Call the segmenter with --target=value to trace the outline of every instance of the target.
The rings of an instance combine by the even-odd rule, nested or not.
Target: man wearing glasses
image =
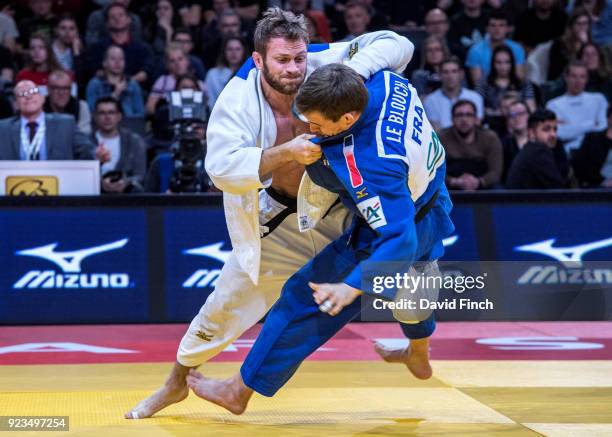
[[[452,119],[452,126],[441,131],[439,136],[442,143],[445,147],[447,156],[447,168],[446,183],[449,188],[458,190],[473,191],[481,189],[492,188],[500,182],[503,164],[502,147],[499,139],[493,131],[479,127],[476,104],[469,100],[458,100],[451,109]]]
[[[86,135],[91,134],[91,115],[87,103],[83,100],[79,100],[71,95],[73,84],[70,74],[65,71],[60,70],[56,70],[49,75],[48,84],[48,96],[43,107],[44,111],[48,113],[60,113],[69,114],[73,116],[77,122],[78,131]]]
[[[25,80],[16,84],[14,91],[16,104],[19,115],[15,117],[0,120],[0,136],[3,140],[0,144],[0,160],[94,160],[94,144],[88,140],[86,136],[78,131],[74,117],[64,114],[45,113],[43,109],[45,97],[41,95],[39,88],[31,81]]]

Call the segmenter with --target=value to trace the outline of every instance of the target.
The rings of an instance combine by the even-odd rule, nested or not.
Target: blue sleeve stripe
[[[315,53],[323,51],[329,49],[329,43],[323,43],[321,44],[310,44],[308,47],[308,52],[311,53]]]
[[[252,58],[253,57],[249,57],[238,71],[236,74],[236,76],[244,80],[246,80],[248,76],[250,71],[254,68],[255,68],[255,64]]]

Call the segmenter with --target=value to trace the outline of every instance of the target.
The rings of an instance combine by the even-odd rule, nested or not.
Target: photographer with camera
[[[146,171],[146,145],[143,139],[137,134],[126,128],[119,126],[122,119],[122,112],[120,103],[113,97],[102,97],[96,101],[94,116],[96,130],[93,135],[93,139],[97,145],[95,152],[96,158],[101,162],[102,189],[103,193],[119,193],[140,192],[144,191],[142,185]]]
[[[206,152],[206,142],[205,138],[207,115],[204,99],[204,94],[198,89],[197,82],[191,80],[188,75],[177,80],[177,91],[170,93],[166,99],[166,104],[156,110],[156,118],[163,118],[159,114],[162,109],[174,131],[174,141],[169,152],[160,153],[152,162],[145,181],[145,188],[146,192],[165,193],[198,193],[211,191],[213,186],[204,169],[204,160]]]

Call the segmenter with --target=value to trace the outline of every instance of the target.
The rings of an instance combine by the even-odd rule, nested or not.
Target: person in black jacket
[[[607,122],[608,128],[600,132],[593,132],[586,135],[580,146],[572,157],[572,165],[576,176],[582,186],[612,188],[612,105],[609,105],[607,111]]]
[[[563,188],[567,187],[567,177],[569,168],[566,154],[562,145],[557,139],[557,123],[556,116],[551,110],[539,109],[530,116],[528,122],[528,134],[529,142],[525,144],[512,163],[508,173],[506,188],[513,189],[544,189]]]

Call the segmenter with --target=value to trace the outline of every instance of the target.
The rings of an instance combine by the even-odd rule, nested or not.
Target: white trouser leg
[[[241,268],[233,254],[227,260],[216,283],[216,287],[191,323],[180,344],[177,354],[177,362],[188,367],[197,367],[222,351],[238,337],[261,319],[276,301],[286,280],[328,244],[342,233],[349,221],[347,210],[339,205],[312,231],[302,233],[298,231],[296,215],[291,214],[271,233],[262,239],[262,254],[259,282],[256,287]]]

